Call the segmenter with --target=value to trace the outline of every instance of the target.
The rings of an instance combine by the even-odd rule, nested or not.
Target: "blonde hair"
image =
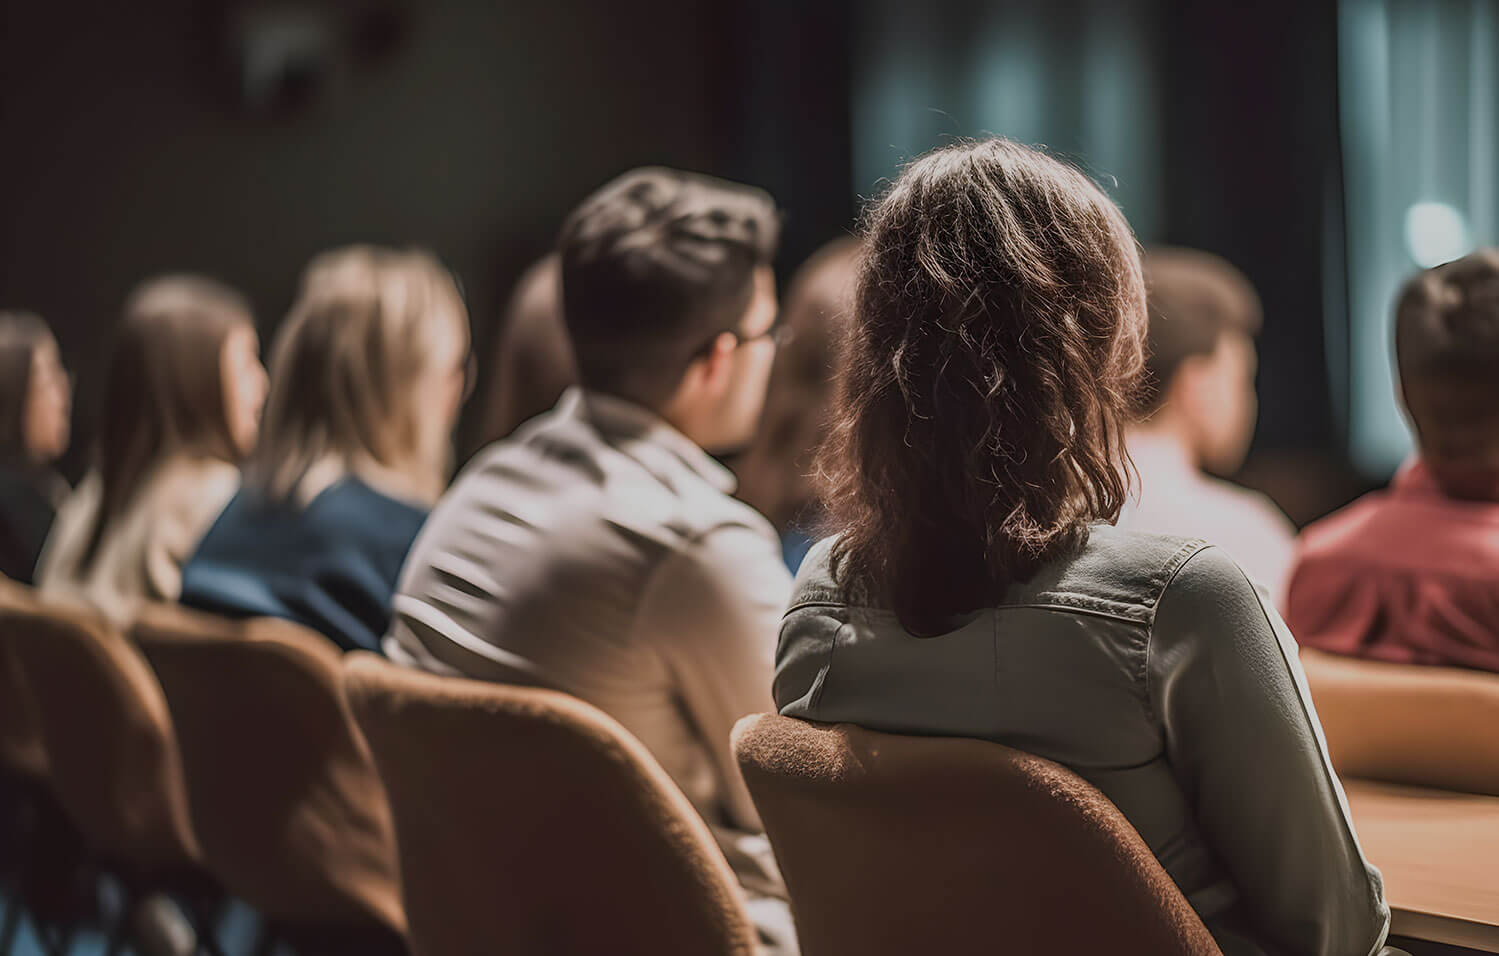
[[[247,466],[247,480],[275,499],[288,500],[299,490],[313,467],[330,460],[350,472],[365,459],[400,475],[434,500],[445,483],[451,455],[447,436],[418,414],[415,400],[422,376],[433,363],[434,321],[448,321],[467,339],[469,316],[456,280],[433,255],[420,251],[352,245],[315,258],[304,273],[300,293],[275,341],[270,368],[270,384],[257,445]]]

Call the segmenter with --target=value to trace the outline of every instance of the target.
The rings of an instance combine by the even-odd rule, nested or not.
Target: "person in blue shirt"
[[[181,603],[225,616],[272,616],[288,619],[318,631],[344,649],[377,649],[389,622],[391,596],[410,545],[445,486],[451,466],[450,434],[468,387],[469,331],[467,310],[453,276],[429,253],[358,246],[327,253],[308,266],[300,294],[278,336],[272,355],[271,382],[258,442],[245,467],[245,483],[206,535],[184,570]]]

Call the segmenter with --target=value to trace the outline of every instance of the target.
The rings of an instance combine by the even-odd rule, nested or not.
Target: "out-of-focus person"
[[[258,442],[246,463],[246,483],[205,536],[185,569],[182,603],[228,616],[272,616],[292,620],[322,633],[342,648],[376,650],[389,621],[390,598],[411,542],[445,486],[452,465],[451,432],[470,380],[468,312],[452,274],[428,253],[354,245],[315,258],[304,276],[301,291],[276,339],[272,355],[270,391]]]
[[[239,461],[253,443],[267,386],[251,309],[241,294],[212,279],[174,274],[146,281],[129,296],[109,360],[93,468],[63,505],[41,558],[38,579],[44,598],[89,604],[120,624],[129,621],[142,601],[176,601],[180,594],[183,564],[240,483]]]
[[[1400,470],[1387,490],[1372,493],[1304,529],[1291,582],[1287,618],[1302,644],[1335,653],[1401,663],[1457,666],[1499,671],[1499,249],[1490,248],[1414,275],[1398,295],[1394,318],[1400,396],[1416,436],[1417,452]]]
[[[533,263],[522,275],[508,301],[490,361],[485,371],[489,383],[483,390],[482,446],[509,436],[520,424],[552,408],[566,388],[577,383],[577,373],[562,316],[559,259],[554,252]]]
[[[824,436],[827,407],[832,395],[837,345],[848,310],[860,247],[855,239],[844,236],[823,246],[801,266],[788,285],[782,306],[784,334],[774,362],[760,425],[748,450],[733,465],[740,482],[738,496],[764,514],[780,533],[785,562],[794,573],[812,542],[820,515],[813,479],[813,453]]]
[[[774,879],[738,838],[754,832],[757,852],[769,849],[728,745],[737,718],[768,709],[775,628],[791,584],[774,530],[764,517],[733,496],[735,477],[709,454],[743,450],[758,426],[775,349],[777,303],[771,261],[780,226],[772,199],[760,190],[669,169],[649,168],[628,172],[595,191],[567,218],[559,238],[564,316],[582,386],[567,390],[555,408],[476,456],[433,512],[402,574],[386,653],[434,672],[550,687],[578,696],[610,714],[641,740],[718,834],[743,881]]]
[[[0,576],[25,584],[33,584],[38,558],[60,505],[70,489],[52,465],[66,451],[69,443],[72,389],[53,334],[43,318],[27,312],[0,312]]]
[[[1225,550],[1196,540],[1110,527],[1126,496],[1121,437],[1146,335],[1146,301],[1134,236],[1112,201],[1080,172],[1038,151],[999,138],[945,146],[910,163],[866,216],[865,248],[827,441],[819,455],[830,537],[814,546],[802,566],[781,631],[774,691],[782,715],[894,733],[982,738],[1059,762],[1099,788],[1131,822],[1228,956],[1370,956],[1386,939],[1389,917],[1378,872],[1363,858],[1310,701],[1293,638]]]
[[[1159,248],[1146,251],[1143,261],[1149,299],[1149,338],[1139,420],[1129,430],[1127,446],[1138,475],[1138,487],[1118,518],[1120,527],[1172,535],[1203,538],[1224,548],[1282,608],[1293,551],[1296,528],[1267,496],[1215,476],[1238,471],[1252,441],[1258,405],[1254,381],[1257,362],[1254,340],[1262,320],[1260,300],[1245,276],[1221,258],[1195,249]]]

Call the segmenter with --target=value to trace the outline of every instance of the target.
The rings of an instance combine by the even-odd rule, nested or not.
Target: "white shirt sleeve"
[[[775,647],[780,621],[790,594],[791,580],[772,532],[744,525],[726,525],[715,528],[663,561],[647,585],[635,627],[656,649],[674,677],[685,712],[698,731],[717,771],[723,808],[729,824],[756,832],[762,828],[730,749],[730,732],[735,722],[746,714],[775,712],[771,691]]]

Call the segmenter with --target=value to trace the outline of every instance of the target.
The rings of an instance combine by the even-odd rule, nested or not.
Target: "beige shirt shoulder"
[[[183,567],[214,520],[240,487],[240,473],[236,466],[218,459],[181,455],[166,458],[151,473],[124,512],[109,521],[94,557],[85,567],[84,556],[103,499],[102,477],[92,471],[62,505],[39,561],[38,586],[44,599],[91,606],[121,625],[130,621],[143,601],[176,601],[180,594]]]

